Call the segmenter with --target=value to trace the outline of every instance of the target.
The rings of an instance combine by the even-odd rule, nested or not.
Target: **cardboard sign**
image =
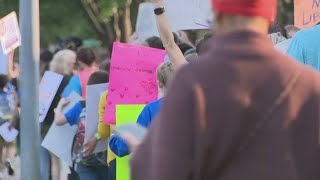
[[[85,135],[85,142],[86,142],[92,138],[95,134],[97,132],[97,128],[99,123],[99,104],[101,96],[108,88],[108,83],[104,83],[106,84],[100,84],[87,86],[87,92],[86,90],[87,95],[86,104],[86,108]],[[108,140],[100,140],[96,146],[94,153],[102,152],[107,150],[108,144]]]
[[[50,107],[53,100],[62,81],[63,77],[62,75],[52,72],[48,71],[46,71],[40,83],[39,90],[39,121],[41,124],[44,120]]]
[[[116,110],[116,116],[117,120],[116,124],[118,125],[122,125],[128,123],[136,123],[138,117],[145,106],[146,105],[117,105]],[[116,179],[119,180],[129,180],[130,178],[130,173],[129,162],[130,156],[126,156],[121,158],[119,157],[117,157],[116,162],[116,170],[117,168],[116,175]]]
[[[10,52],[21,45],[21,36],[19,27],[16,13],[14,12],[12,12],[0,20],[0,33],[2,48],[4,53],[6,54]]]
[[[110,78],[108,91],[108,95],[104,121],[107,124],[115,124],[116,120],[115,118],[116,112],[116,105],[127,104],[147,104],[150,102],[157,100],[158,94],[156,79],[156,69],[164,60],[165,55],[165,51],[151,48],[138,46],[119,43],[114,43],[111,63],[110,74]]]
[[[10,131],[9,129],[10,123],[8,122],[5,123],[0,126],[0,134],[5,141],[8,142],[13,142],[17,136],[19,132],[19,131],[13,128]]]
[[[295,26],[302,29],[309,28],[315,25],[320,22],[320,0],[294,0],[294,22]]]
[[[0,74],[3,74],[8,75],[9,71],[8,73],[8,66],[9,54],[4,54],[1,48],[0,49]]]
[[[42,142],[41,146],[45,148],[49,151],[54,154],[60,159],[65,162],[70,166],[68,167],[72,167],[72,151],[73,141],[78,128],[76,127],[78,126],[71,126],[67,124],[63,126],[58,126],[54,123],[53,123],[48,132],[46,136]],[[68,98],[70,102],[67,106],[63,108],[63,113],[65,113],[71,109],[76,103],[82,100],[82,97],[77,94],[78,93],[72,92]]]
[[[141,3],[139,6],[139,8],[136,26],[136,31],[140,40],[144,40],[150,37],[155,36],[159,37],[159,35],[157,27],[156,20],[154,16],[154,9],[152,4],[150,3]]]
[[[72,167],[72,149],[74,137],[77,131],[77,126],[71,126],[67,124],[63,126],[58,126],[54,123],[53,123],[50,128],[48,132],[41,145],[41,146],[45,148],[49,151],[54,154],[60,159],[65,162],[70,166],[68,167]]]
[[[212,21],[212,15],[213,15],[211,7],[211,1],[209,0],[164,0],[164,5],[171,29],[174,32],[181,30],[207,29],[209,28]],[[154,6],[150,3],[140,3],[136,26],[136,31],[138,35],[139,39],[144,40],[149,37],[155,36],[159,36],[156,23],[156,19],[154,13]]]

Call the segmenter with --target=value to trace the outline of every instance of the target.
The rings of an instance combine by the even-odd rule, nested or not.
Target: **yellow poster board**
[[[116,108],[116,124],[117,126],[126,124],[127,123],[136,123],[138,117],[142,111],[145,106],[146,105],[117,105]],[[130,156],[126,156],[121,158],[119,157],[116,158],[116,180],[130,180],[130,175],[129,162]]]

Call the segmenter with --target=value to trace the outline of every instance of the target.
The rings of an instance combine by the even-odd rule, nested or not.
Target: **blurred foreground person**
[[[207,180],[211,179],[230,180],[320,180],[319,143],[320,89],[320,78],[314,70],[299,63],[276,51],[267,35],[269,26],[276,18],[277,0],[212,0],[215,14],[215,36],[208,42],[203,55],[200,59],[182,67],[169,87],[167,95],[164,99],[160,113],[151,126],[147,135],[142,143],[134,149],[137,142],[131,137],[126,137],[133,151],[131,162],[131,180],[183,180],[200,179]]]

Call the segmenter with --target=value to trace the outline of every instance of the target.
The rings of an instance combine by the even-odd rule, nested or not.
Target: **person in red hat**
[[[268,28],[276,18],[277,0],[211,0],[215,14],[214,26],[215,30],[215,37],[211,38],[203,50],[204,54],[199,59],[180,68],[169,88],[160,113],[151,126],[148,133],[141,144],[131,136],[124,137],[132,148],[131,171],[131,180],[241,180],[320,180],[319,139],[320,95],[320,78],[316,71],[276,51],[267,35]],[[164,13],[164,9],[159,9],[157,15]]]

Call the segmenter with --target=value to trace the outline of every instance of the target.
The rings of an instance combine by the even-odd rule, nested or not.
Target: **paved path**
[[[3,180],[20,180],[20,158],[18,157],[17,156],[16,161],[14,164],[15,175],[14,176],[10,176],[7,174],[7,170],[6,169],[5,174]]]

